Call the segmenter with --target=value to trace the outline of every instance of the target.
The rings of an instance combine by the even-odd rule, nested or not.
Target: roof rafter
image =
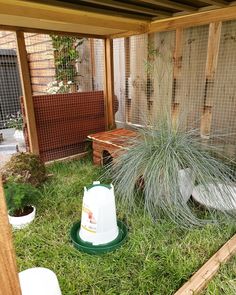
[[[213,5],[221,7],[225,7],[229,5],[230,4],[226,1],[222,0],[201,0],[201,2],[206,3],[210,5]]]
[[[183,11],[194,11],[198,9],[194,7],[189,5],[179,3],[175,1],[165,0],[161,1],[155,0],[139,0],[140,3],[147,3],[155,5],[159,5],[163,7],[170,8]]]
[[[116,1],[110,0],[102,0],[104,1],[96,0],[81,0],[80,2],[96,4],[100,5],[104,5],[108,7],[122,9],[126,11],[136,12],[139,13],[143,13],[151,15],[162,16],[170,16],[173,15],[169,12],[163,10],[150,8],[142,7],[139,6],[134,4],[124,3],[120,3]]]

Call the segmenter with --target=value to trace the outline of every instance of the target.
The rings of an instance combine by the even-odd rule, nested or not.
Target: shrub
[[[225,202],[228,208],[234,209],[232,202],[233,197],[229,185],[233,185],[230,168],[217,158],[212,156],[211,149],[203,144],[199,135],[196,130],[192,130],[184,132],[178,127],[172,125],[170,120],[167,118],[155,126],[142,128],[137,129],[137,136],[133,139],[127,139],[131,147],[118,157],[108,169],[106,175],[108,176],[112,175],[114,185],[118,196],[128,209],[134,207],[138,200],[143,206],[145,210],[155,219],[159,218],[163,213],[176,222],[185,226],[198,225],[205,224],[205,220],[200,219],[195,214],[191,203],[186,201],[181,192],[179,184],[179,170],[187,168],[190,168],[196,179],[196,183],[203,185],[205,190],[208,191],[208,185],[211,183],[219,187],[219,183],[227,185],[225,190],[220,198],[213,195],[208,196],[216,203]],[[216,220],[213,214],[211,221]]]
[[[2,169],[3,180],[6,181],[10,180],[14,180],[16,182],[25,183],[29,183],[34,186],[38,186],[43,183],[46,179],[46,169],[44,164],[41,160],[39,156],[31,153],[25,152],[27,153],[18,153],[12,156],[11,158],[5,165]]]
[[[14,216],[17,212],[23,212],[25,207],[29,206],[36,205],[37,198],[39,197],[39,193],[38,189],[27,183],[17,183],[12,181],[8,181],[4,186],[5,195],[8,209],[10,214]]]

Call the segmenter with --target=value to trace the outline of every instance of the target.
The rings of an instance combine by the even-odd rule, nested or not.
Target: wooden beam
[[[190,280],[185,283],[175,294],[176,295],[188,295],[199,294],[205,287],[217,272],[220,267],[222,263],[224,263],[230,259],[236,252],[236,235],[235,235],[227,242],[208,260],[190,279]]]
[[[193,11],[197,10],[197,8],[193,6],[185,4],[179,3],[175,1],[163,0],[165,1],[151,0],[140,0],[142,1],[137,1],[139,2],[148,3],[153,5],[157,5],[163,7],[179,10],[184,11]]]
[[[47,34],[52,35],[50,34],[61,35],[72,36],[80,38],[89,38],[104,39],[105,37],[106,36],[91,34],[86,34],[73,32],[69,32],[54,30],[42,29],[30,28],[14,26],[4,25],[0,25],[0,30],[3,31],[13,31],[11,32],[21,31],[27,33]]]
[[[224,7],[230,4],[229,3],[229,2],[222,0],[201,0],[201,2],[206,3],[212,5],[218,6],[220,7]]]
[[[158,9],[149,8],[140,6],[133,4],[126,3],[124,2],[120,3],[116,1],[110,0],[103,0],[102,2],[99,0],[84,0],[80,2],[98,4],[103,5],[107,7],[114,8],[122,9],[123,10],[128,11],[145,14],[152,15],[165,16],[171,16],[172,14],[166,11],[165,11]]]
[[[0,176],[0,234],[0,287],[0,295],[21,295],[21,293],[19,281],[14,248],[13,244],[12,239],[11,229],[8,220],[8,215],[5,200],[2,182],[2,178]]]
[[[211,23],[209,27],[208,41],[207,56],[205,74],[206,79],[205,83],[204,100],[203,113],[201,119],[200,129],[201,137],[207,140],[210,136],[212,116],[213,97],[214,79],[216,71],[220,44],[221,32],[222,24],[220,21],[215,23]]]
[[[212,22],[226,21],[236,19],[236,6],[231,6],[229,7],[216,9],[214,10],[207,11],[181,16],[171,18],[163,20],[158,20],[151,22],[148,32],[156,32],[174,30],[178,28],[183,28],[203,25],[208,24]]]
[[[43,3],[37,3],[29,1],[11,0],[0,0],[0,25],[7,25],[41,29],[53,30],[69,32],[84,33],[99,35],[105,35],[129,30],[136,32],[143,32],[148,24],[147,20],[132,19],[130,18],[118,16],[118,13],[112,16],[96,12],[84,11],[77,9],[72,6],[68,8],[59,6],[58,1],[49,1],[53,4]]]
[[[104,48],[105,48],[104,52],[105,62],[104,61],[105,67],[105,78],[104,89],[105,107],[106,127],[109,130],[114,128],[115,126],[114,113],[114,107],[113,109],[114,101],[114,82],[113,61],[113,40],[106,38],[104,41]]]
[[[30,73],[28,64],[27,53],[25,44],[24,33],[20,31],[16,31],[17,49],[17,55],[20,68],[21,81],[23,93],[23,97],[25,112],[27,127],[28,131],[29,139],[30,150],[32,153],[39,154],[39,152],[37,132],[35,119],[33,101],[32,95],[31,80]]]
[[[173,77],[172,96],[172,109],[171,107],[172,115],[172,121],[175,126],[178,125],[180,109],[180,104],[176,99],[176,89],[178,81],[180,77],[181,69],[182,65],[182,61],[183,41],[183,29],[179,27],[176,31],[175,40],[174,60]]]

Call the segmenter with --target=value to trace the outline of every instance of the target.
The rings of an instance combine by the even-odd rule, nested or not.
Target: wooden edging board
[[[199,270],[173,295],[195,295],[202,291],[217,272],[220,267],[222,263],[224,263],[230,259],[236,252],[236,233],[232,238],[225,243]]]

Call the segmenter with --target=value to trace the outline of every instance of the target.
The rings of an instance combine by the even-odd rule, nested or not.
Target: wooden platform
[[[119,128],[120,129],[110,130],[112,131],[101,132],[94,134],[89,135],[88,138],[92,140],[93,141],[92,145],[93,149],[93,161],[95,165],[103,165],[104,163],[104,158],[106,158],[109,152],[110,156],[114,159],[115,158],[123,152],[128,147],[128,143],[127,142],[130,137],[134,137],[136,136],[136,132],[127,129]]]

